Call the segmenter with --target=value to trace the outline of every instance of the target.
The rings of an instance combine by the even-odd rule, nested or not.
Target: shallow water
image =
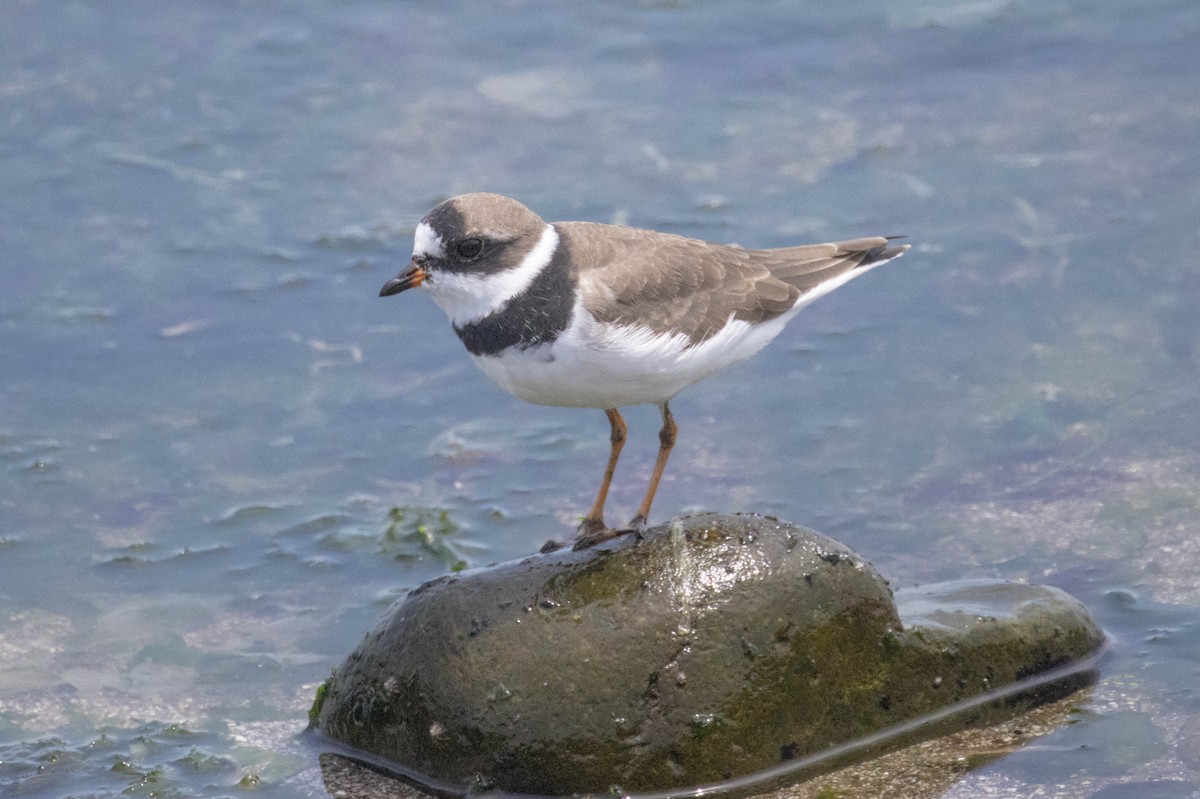
[[[441,313],[423,296],[374,297],[407,258],[414,221],[441,197],[474,189],[512,194],[550,219],[616,221],[760,247],[879,233],[909,235],[914,247],[903,259],[815,304],[758,358],[681,395],[672,405],[682,433],[654,509],[658,521],[682,510],[760,511],[814,527],[855,547],[898,585],[987,576],[1051,583],[1079,595],[1115,638],[1114,653],[1074,722],[1029,748],[966,774],[946,795],[1181,796],[1199,790],[1200,466],[1199,375],[1200,64],[1194,56],[1200,9],[1188,2],[873,2],[820,6],[689,3],[507,4],[501,12],[463,3],[273,2],[224,6],[168,2],[7,4],[0,52],[0,792],[29,797],[145,795],[230,796],[246,780],[268,796],[323,795],[314,752],[298,739],[315,688],[394,597],[447,569],[514,558],[566,533],[590,501],[608,446],[601,413],[530,406],[504,395],[471,366]],[[632,513],[654,457],[656,411],[630,411],[630,438],[609,506],[615,519]]]

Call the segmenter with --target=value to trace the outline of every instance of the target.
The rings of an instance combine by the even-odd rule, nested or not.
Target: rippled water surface
[[[759,247],[874,234],[908,234],[912,252],[810,308],[758,358],[679,396],[673,406],[682,434],[655,507],[657,521],[684,510],[761,511],[814,527],[852,545],[898,585],[986,576],[1052,583],[1081,597],[1114,637],[1114,654],[1072,723],[1030,747],[964,775],[947,796],[1188,796],[1200,791],[1200,314],[1200,59],[1200,6],[1163,0],[797,3],[642,3],[124,2],[10,0],[0,39],[0,794],[22,796],[227,796],[255,786],[263,796],[323,796],[315,753],[297,738],[316,687],[394,597],[444,571],[518,557],[569,531],[591,499],[608,446],[602,413],[529,406],[500,392],[474,369],[439,309],[416,293],[378,300],[377,288],[407,260],[413,223],[440,198],[472,189],[510,193],[549,218],[615,221]],[[628,412],[631,436],[609,505],[615,519],[632,513],[654,457],[656,411]]]

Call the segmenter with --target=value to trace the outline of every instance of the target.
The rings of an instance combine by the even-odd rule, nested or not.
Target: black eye
[[[464,259],[471,259],[479,255],[483,248],[483,243],[481,239],[475,238],[469,238],[458,242],[455,248],[456,255]]]

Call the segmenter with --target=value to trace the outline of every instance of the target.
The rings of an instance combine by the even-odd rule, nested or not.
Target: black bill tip
[[[384,284],[379,293],[380,297],[390,296],[420,285],[427,276],[427,272],[419,266],[414,264]]]

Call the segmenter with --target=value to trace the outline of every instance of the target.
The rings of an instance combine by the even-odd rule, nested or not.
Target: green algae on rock
[[[989,589],[958,585],[939,599],[928,591],[910,596],[914,619],[902,621],[887,584],[862,558],[826,536],[765,517],[705,514],[649,530],[641,542],[628,538],[582,552],[561,551],[428,582],[400,601],[329,680],[314,712],[319,731],[396,765],[398,771],[428,783],[544,794],[663,790],[708,784],[770,770],[1086,656],[1100,648],[1104,636],[1080,605],[1059,591],[1027,586]]]

